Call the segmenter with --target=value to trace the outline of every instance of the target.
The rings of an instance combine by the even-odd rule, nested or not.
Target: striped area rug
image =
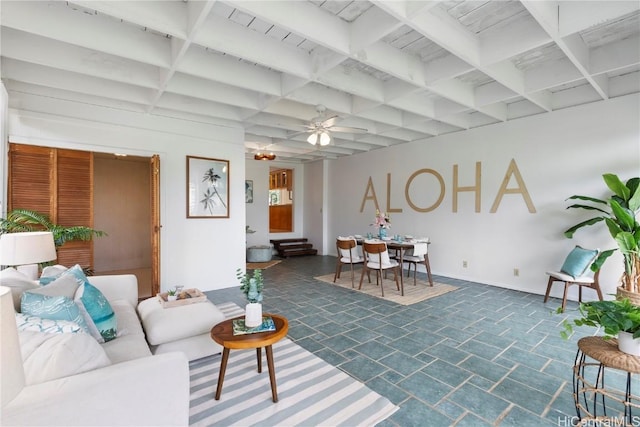
[[[191,388],[190,425],[197,426],[373,426],[395,412],[399,408],[388,400],[368,388],[342,371],[327,363],[285,337],[273,346],[278,396],[278,402],[273,404],[266,360],[263,360],[263,373],[257,374],[255,350],[231,350],[220,401],[214,400],[220,361],[220,354],[190,362]],[[244,311],[232,303],[217,305],[228,317],[241,315]]]

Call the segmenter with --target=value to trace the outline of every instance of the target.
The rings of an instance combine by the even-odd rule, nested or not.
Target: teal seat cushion
[[[582,276],[597,257],[599,252],[597,249],[593,250],[583,248],[577,245],[569,254],[565,260],[560,271],[575,278]]]

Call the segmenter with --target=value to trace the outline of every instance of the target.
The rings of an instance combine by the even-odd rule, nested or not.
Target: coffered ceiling
[[[281,161],[302,162],[344,156],[413,141],[421,142],[440,135],[640,92],[640,1],[405,1],[401,0],[367,1],[185,1],[1,1],[1,73],[11,99],[13,93],[37,94],[43,97],[205,123],[239,123],[244,127],[247,159],[259,151],[274,152]],[[336,126],[363,128],[365,133],[331,132],[332,142],[324,147],[309,145],[304,127],[317,115],[316,105],[326,107],[326,117],[337,115]],[[53,113],[68,114],[62,107]]]

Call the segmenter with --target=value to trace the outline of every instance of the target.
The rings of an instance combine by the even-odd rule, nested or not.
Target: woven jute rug
[[[395,280],[393,280],[393,273],[388,273],[386,278],[383,282],[385,296],[382,298],[380,286],[375,283],[375,272],[372,272],[371,277],[372,283],[369,283],[365,275],[363,280],[361,292],[371,296],[395,302],[404,305],[411,305],[459,289],[451,285],[434,282],[432,288],[427,281],[418,279],[414,287],[413,277],[404,277],[404,297],[398,289],[397,291]],[[341,272],[341,277],[334,282],[334,273],[316,277],[315,279],[345,288],[358,291],[361,270],[357,269],[355,272],[354,288],[352,288],[351,275],[351,271],[347,268]]]
[[[275,265],[281,262],[283,260],[270,260],[272,261],[264,262],[252,262],[246,263],[246,268],[251,270],[260,269],[266,269]]]

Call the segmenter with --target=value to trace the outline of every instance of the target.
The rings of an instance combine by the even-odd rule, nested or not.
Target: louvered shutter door
[[[10,143],[9,168],[8,211],[19,208],[31,210],[48,215],[53,223],[65,226],[84,226],[93,227],[93,160],[92,153],[88,152],[34,146]],[[67,266],[78,264],[85,268],[93,268],[93,249],[92,242],[74,241],[57,248],[58,257],[57,263]]]
[[[16,144],[10,144],[9,153],[8,212],[17,209],[27,209],[51,216],[55,196],[52,190],[54,179],[53,180],[55,150],[50,148]]]
[[[82,151],[57,149],[57,211],[54,218],[54,223],[64,226],[85,226],[93,228],[93,158],[92,153]],[[58,263],[67,266],[78,264],[84,268],[93,268],[93,241],[71,241],[58,248]]]

